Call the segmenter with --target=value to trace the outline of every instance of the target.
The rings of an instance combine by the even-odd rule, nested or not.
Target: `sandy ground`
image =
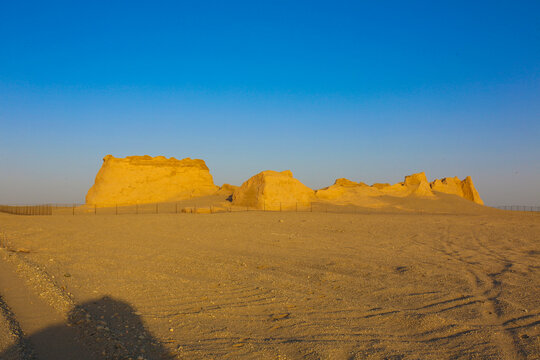
[[[7,249],[2,250],[2,261],[15,269],[25,284],[64,317],[65,324],[54,323],[38,332],[52,334],[66,324],[94,358],[271,359],[540,359],[540,214],[486,210],[464,214],[394,213],[289,213],[247,212],[208,214],[185,214],[77,216],[19,216],[0,214],[0,230],[7,240]],[[27,332],[26,336],[32,342],[37,332]],[[0,341],[0,346],[9,347],[10,343]],[[6,332],[0,321],[0,335]],[[65,346],[61,342],[49,346]]]
[[[2,354],[2,359],[19,359],[19,350],[17,347],[17,340],[16,336],[11,328],[9,320],[3,312],[0,315],[0,354]]]

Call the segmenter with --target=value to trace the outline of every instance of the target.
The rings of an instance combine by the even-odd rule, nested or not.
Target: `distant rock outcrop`
[[[346,187],[367,186],[369,186],[362,182],[356,182],[349,180],[345,178],[338,178],[337,180],[336,178],[334,185],[336,185]]]
[[[250,178],[234,191],[232,199],[233,205],[254,207],[258,209],[277,210],[295,207],[299,203],[303,204],[311,202],[314,198],[314,191],[308,187],[304,185],[298,180],[294,178],[290,170],[279,172],[268,170],[260,173]]]
[[[381,189],[391,186],[389,183],[375,183],[371,186],[377,189]]]
[[[125,205],[179,200],[197,196],[211,195],[219,189],[214,183],[208,168],[203,160],[186,158],[182,160],[178,160],[172,157],[168,159],[162,156],[131,156],[124,158],[117,158],[108,154],[103,160],[103,164],[96,177],[94,185],[90,189],[86,197],[86,204],[102,206]]]
[[[336,180],[334,184],[328,187],[316,191],[316,197],[321,200],[325,200],[337,204],[349,204],[360,205],[370,207],[377,207],[382,204],[375,198],[382,193],[375,187],[369,186],[362,182],[356,182],[342,178]]]
[[[421,172],[407,176],[406,176],[403,184],[410,193],[417,196],[430,197],[434,196],[429,183],[424,172]]]
[[[482,205],[484,204],[477,191],[470,176],[467,176],[463,181],[458,178],[459,177],[438,179],[430,183],[430,188],[434,191],[457,195],[464,198],[472,201],[478,204]]]
[[[401,197],[412,195],[427,197],[432,197],[433,195],[424,173],[420,173],[406,176],[404,182],[391,185],[387,183],[375,183],[371,187],[361,182],[356,182],[346,179],[337,179],[333,185],[316,191],[317,198],[324,200],[335,201],[339,203],[361,205],[370,207],[377,206],[382,206],[383,203],[376,198],[386,195]]]
[[[405,177],[404,181],[393,185],[386,183],[376,183],[370,186],[345,179],[337,179],[333,185],[316,191],[317,198],[343,204],[351,204],[369,207],[385,206],[384,196],[397,197],[411,196],[429,199],[436,198],[434,191],[457,195],[461,197],[482,205],[483,203],[473,184],[472,179],[468,177],[462,181],[457,178],[446,178],[429,183],[424,172],[420,172]]]
[[[232,195],[233,192],[240,187],[237,186],[224,183],[220,188],[219,187],[218,194],[225,195]]]

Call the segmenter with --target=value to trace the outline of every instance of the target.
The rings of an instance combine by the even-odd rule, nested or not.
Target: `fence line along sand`
[[[183,202],[149,203],[130,205],[121,205],[105,206],[81,204],[68,204],[24,205],[0,205],[0,212],[18,215],[123,215],[131,214],[132,215],[155,214],[201,214],[231,212],[249,212],[253,211],[266,212],[298,212],[351,213],[362,212],[363,208],[352,205],[342,205],[319,202],[277,202],[275,203],[265,202],[264,207],[260,208],[245,206],[239,206],[223,202],[212,204],[204,203],[200,204],[196,202],[191,201],[187,203]]]
[[[179,214],[183,213],[200,214],[231,212],[259,211],[266,212],[313,212],[336,213],[356,213],[368,210],[354,205],[341,205],[322,202],[279,202],[273,203],[265,202],[263,208],[259,208],[222,203],[214,204],[206,204],[175,202],[166,202],[164,203],[150,203],[130,205],[124,205],[106,206],[78,204],[10,205],[0,205],[0,212],[18,215],[116,215],[171,214]],[[540,212],[540,206],[511,205],[493,207],[501,210],[529,212]]]
[[[519,211],[536,212],[540,212],[540,206],[536,206],[516,205],[505,205],[503,206],[496,206],[495,208],[501,209],[502,210]]]
[[[0,205],[0,212],[18,215],[52,215],[52,206],[47,204],[48,205],[34,205],[20,206]]]

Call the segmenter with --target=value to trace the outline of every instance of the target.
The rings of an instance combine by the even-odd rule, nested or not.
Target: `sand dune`
[[[0,226],[12,249],[24,248],[30,252],[11,252],[8,261],[19,268],[20,275],[27,276],[23,269],[34,267],[45,275],[32,277],[62,290],[74,305],[88,303],[107,296],[131,307],[147,331],[174,358],[277,359],[537,359],[540,352],[540,243],[540,215],[499,211],[468,202],[472,207],[460,212],[456,206],[440,213],[376,212],[358,214],[249,212],[196,215],[186,214],[25,217],[0,214]],[[123,341],[111,318],[104,317],[103,321],[112,338]],[[37,292],[53,303],[58,294],[42,289]],[[144,356],[132,341],[133,356]],[[408,199],[413,203],[400,205],[411,208],[418,199]],[[26,285],[32,288],[38,286],[35,281]],[[107,351],[121,351],[109,346]],[[68,311],[60,305],[58,311]]]

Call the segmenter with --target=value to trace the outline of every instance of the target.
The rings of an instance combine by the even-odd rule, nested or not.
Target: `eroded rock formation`
[[[179,200],[197,196],[211,195],[219,189],[214,183],[208,168],[203,160],[186,158],[182,160],[178,160],[173,157],[168,159],[162,156],[131,156],[124,158],[117,158],[108,154],[103,160],[103,164],[96,177],[94,185],[90,189],[86,197],[86,204],[102,206],[126,205]]]
[[[434,191],[457,195],[464,198],[472,201],[478,204],[482,205],[484,204],[477,191],[470,176],[467,176],[463,181],[458,178],[459,177],[438,179],[430,183],[430,188]]]
[[[376,183],[371,186],[345,179],[337,179],[333,185],[316,191],[317,198],[331,201],[339,203],[346,203],[371,207],[384,205],[384,201],[380,200],[382,196],[387,196],[402,197],[410,195],[425,198],[436,198],[435,191],[456,195],[482,205],[483,203],[473,184],[472,179],[468,177],[462,181],[457,178],[446,178],[429,183],[424,172],[420,172],[405,177],[404,181],[393,185],[386,183]]]
[[[225,195],[232,195],[236,189],[240,188],[237,186],[225,183],[219,188],[218,193],[218,194]]]
[[[220,188],[214,185],[212,176],[203,160],[186,158],[182,160],[160,156],[132,156],[124,158],[116,158],[111,155],[107,155],[93,185],[87,193],[86,204],[101,206],[128,205],[181,200],[196,197],[215,194],[231,196],[233,205],[270,210],[289,209],[298,206],[308,206],[313,201],[320,200],[340,204],[350,204],[371,207],[382,207],[394,202],[393,198],[410,196],[418,198],[435,199],[438,192],[456,195],[482,205],[484,205],[470,177],[461,180],[457,177],[438,179],[429,183],[424,172],[406,176],[403,182],[392,185],[385,183],[376,183],[371,186],[339,177],[332,186],[315,191],[304,185],[298,180],[294,178],[290,170],[279,172],[268,170],[255,175],[238,187],[233,185],[225,184]]]
[[[416,196],[430,197],[435,196],[431,190],[430,185],[428,181],[424,172],[421,172],[407,176],[406,176],[403,184],[407,191]]]
[[[315,192],[295,178],[290,170],[279,172],[268,170],[260,173],[250,178],[234,191],[232,199],[233,205],[253,207],[258,209],[275,210],[293,208],[299,203],[304,204],[311,202],[315,197]]]

